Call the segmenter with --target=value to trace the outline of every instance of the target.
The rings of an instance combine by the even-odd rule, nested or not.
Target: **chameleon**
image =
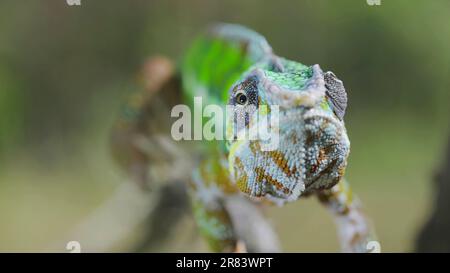
[[[211,250],[216,252],[247,251],[246,238],[237,233],[237,226],[246,221],[232,218],[233,209],[226,203],[230,200],[245,199],[262,207],[273,205],[279,206],[311,196],[316,196],[322,205],[328,209],[335,220],[342,252],[369,252],[368,243],[376,239],[371,222],[363,211],[361,203],[344,177],[350,151],[350,144],[344,120],[348,100],[344,84],[332,71],[324,72],[319,65],[307,65],[277,56],[265,38],[260,34],[244,26],[224,23],[211,26],[193,41],[178,66],[161,56],[151,59],[144,67],[141,90],[132,95],[113,128],[111,140],[113,155],[127,173],[144,188],[148,188],[157,181],[183,181],[183,186],[187,189],[194,217],[200,232],[209,244]],[[192,107],[193,97],[201,97],[204,103],[232,107],[236,110],[232,116],[226,119],[227,138],[223,140],[175,141],[171,136],[171,110],[176,105],[183,103]],[[241,132],[253,132],[261,124],[257,121],[261,117],[278,119],[276,128],[278,143],[274,149],[267,149],[264,140],[238,137]]]

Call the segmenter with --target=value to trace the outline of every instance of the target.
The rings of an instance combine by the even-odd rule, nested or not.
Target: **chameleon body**
[[[177,77],[180,81],[181,101],[192,106],[193,97],[202,97],[204,104],[231,105],[237,112],[226,120],[228,140],[201,141],[198,145],[202,155],[200,162],[193,165],[194,170],[188,185],[193,210],[198,226],[214,251],[236,251],[246,238],[240,238],[226,203],[230,195],[250,199],[256,202],[282,205],[287,202],[293,202],[304,196],[316,195],[335,217],[343,251],[367,252],[367,244],[373,237],[367,219],[362,212],[358,200],[351,192],[349,185],[343,178],[350,149],[350,144],[343,120],[347,103],[347,96],[342,82],[331,72],[323,72],[318,64],[309,66],[276,56],[263,36],[242,26],[223,24],[213,26],[195,41],[183,60]],[[260,126],[259,117],[274,118],[279,121],[275,128],[279,139],[274,149],[266,149],[264,140],[236,137],[243,131],[253,132]],[[131,111],[142,113],[142,104]],[[142,119],[151,121],[151,117],[141,114]],[[150,134],[146,130],[142,135]],[[273,125],[264,124],[268,128]]]

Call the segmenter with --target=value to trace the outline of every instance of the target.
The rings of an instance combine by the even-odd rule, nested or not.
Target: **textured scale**
[[[350,143],[343,120],[347,104],[347,96],[343,83],[331,72],[323,72],[319,65],[307,65],[276,56],[263,36],[242,26],[222,24],[213,27],[197,38],[187,51],[180,67],[181,91],[185,104],[192,105],[193,97],[202,97],[203,104],[232,105],[236,107],[236,117],[227,118],[227,132],[233,128],[231,140],[210,142],[202,161],[193,172],[189,185],[194,212],[199,228],[215,251],[232,251],[242,238],[233,227],[239,223],[233,222],[226,204],[230,197],[243,195],[251,199],[280,205],[294,201],[303,196],[315,194],[324,205],[328,207],[337,220],[343,251],[365,251],[365,245],[372,236],[370,228],[357,200],[343,179],[350,149]],[[253,132],[261,125],[260,116],[267,118],[279,118],[279,125],[265,125],[269,129],[277,129],[279,137],[276,149],[264,150],[265,141],[256,139],[240,139],[236,137],[246,131]],[[246,226],[251,224],[244,219],[240,219]]]

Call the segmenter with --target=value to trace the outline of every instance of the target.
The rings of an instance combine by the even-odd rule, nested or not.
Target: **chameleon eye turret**
[[[237,104],[242,105],[246,105],[248,101],[247,96],[244,91],[240,91],[235,95]]]
[[[333,72],[325,72],[324,75],[326,90],[327,99],[337,117],[341,120],[343,120],[347,106],[347,94],[344,87],[343,82],[337,78]]]

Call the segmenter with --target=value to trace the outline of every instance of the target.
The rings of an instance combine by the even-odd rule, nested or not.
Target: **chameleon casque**
[[[123,113],[113,129],[112,144],[114,155],[130,175],[144,187],[156,181],[185,181],[188,189],[194,214],[198,227],[213,251],[244,251],[246,239],[238,236],[227,201],[231,198],[245,198],[263,205],[267,203],[280,205],[314,194],[324,206],[328,208],[336,220],[342,251],[347,252],[368,252],[367,243],[374,238],[369,222],[344,177],[350,145],[343,119],[347,104],[347,95],[342,82],[331,72],[323,72],[318,65],[308,66],[276,56],[264,37],[254,31],[238,25],[220,24],[213,26],[197,38],[187,52],[177,71],[167,59],[161,57],[153,58],[144,69],[144,90],[134,94],[124,108]],[[176,141],[171,138],[170,132],[173,121],[170,111],[174,105],[182,103],[191,105],[195,96],[201,96],[204,104],[232,105],[239,109],[251,106],[258,111],[236,111],[236,116],[226,121],[238,132],[245,129],[251,131],[256,125],[256,112],[270,117],[274,105],[279,108],[279,143],[277,148],[269,151],[262,149],[261,141],[233,137],[227,140],[201,141]],[[238,124],[237,120],[245,121]]]

